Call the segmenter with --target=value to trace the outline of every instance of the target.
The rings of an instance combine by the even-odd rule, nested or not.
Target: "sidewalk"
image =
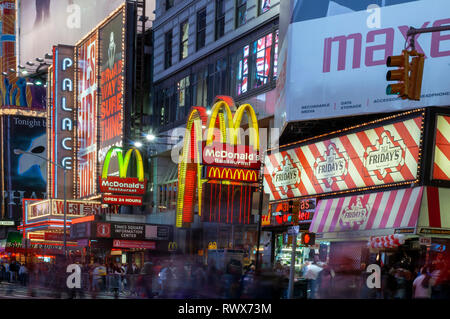
[[[59,297],[56,291],[47,287],[39,287],[35,286],[30,289],[28,286],[23,286],[17,283],[0,282],[0,299],[69,299],[68,291],[62,291]],[[96,299],[115,299],[113,292],[100,292],[96,294]],[[94,299],[94,295],[93,292],[83,291],[83,299]],[[118,295],[118,299],[142,299],[137,296],[127,296],[123,293]],[[81,297],[77,296],[75,297],[78,299]]]

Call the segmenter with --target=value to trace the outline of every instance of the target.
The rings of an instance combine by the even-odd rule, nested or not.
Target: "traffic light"
[[[315,244],[315,233],[304,232],[301,236],[301,244],[307,246],[311,246]]]
[[[388,71],[386,75],[386,81],[398,81],[398,83],[388,85],[386,91],[387,95],[398,95],[403,99],[420,100],[424,61],[424,55],[414,50],[411,51],[403,50],[402,55],[396,56],[388,56],[386,63],[387,67],[398,67],[398,69]],[[411,63],[410,61],[410,57],[412,57]]]
[[[417,53],[416,51],[412,51],[411,55],[415,56],[411,62],[410,69],[409,90],[408,95],[410,100],[420,100],[422,82],[424,63],[424,54]]]
[[[386,77],[386,81],[400,81],[395,84],[390,84],[387,86],[386,93],[389,95],[399,95],[403,99],[408,98],[409,86],[409,71],[410,67],[409,60],[409,52],[406,50],[402,50],[402,55],[396,56],[390,56],[387,58],[386,65],[389,67],[398,67],[398,70],[391,70],[387,72]]]

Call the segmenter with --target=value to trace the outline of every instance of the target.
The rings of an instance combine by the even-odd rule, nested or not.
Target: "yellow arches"
[[[178,166],[178,191],[176,217],[176,227],[183,227],[183,224],[188,224],[193,222],[193,214],[197,191],[199,216],[201,215],[202,199],[202,184],[205,182],[201,180],[202,167],[201,163],[203,150],[202,148],[205,133],[206,147],[215,141],[215,134],[219,129],[220,135],[220,143],[235,145],[241,144],[240,126],[245,113],[248,119],[250,144],[255,151],[259,151],[259,130],[256,115],[251,105],[247,104],[241,105],[237,110],[231,98],[227,97],[223,97],[216,101],[211,110],[211,114],[209,120],[207,118],[205,107],[193,107],[188,117],[186,128],[186,133],[184,137],[182,154]]]

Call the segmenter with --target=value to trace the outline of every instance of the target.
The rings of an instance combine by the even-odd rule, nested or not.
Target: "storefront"
[[[144,262],[154,257],[168,256],[172,253],[176,252],[177,248],[173,241],[173,227],[168,225],[161,225],[126,222],[119,222],[113,221],[109,218],[101,218],[97,216],[87,216],[89,217],[80,218],[73,220],[70,236],[71,240],[76,240],[78,247],[83,247],[86,254],[86,262],[96,262],[95,257],[104,262],[129,263],[136,263],[139,267],[143,266]]]

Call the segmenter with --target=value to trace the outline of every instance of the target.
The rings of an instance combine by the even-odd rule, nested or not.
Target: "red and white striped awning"
[[[430,187],[426,187],[421,205],[421,211],[418,223],[418,234],[429,234],[429,231],[423,231],[422,229],[435,229],[448,230],[445,232],[435,232],[435,234],[446,235],[444,234],[450,235],[450,189],[446,188]]]
[[[329,199],[319,201],[309,231],[316,233],[322,233],[324,238],[337,238],[379,236],[394,234],[396,230],[407,229],[412,229],[412,233],[417,225],[423,191],[423,187],[411,188],[382,192]]]

